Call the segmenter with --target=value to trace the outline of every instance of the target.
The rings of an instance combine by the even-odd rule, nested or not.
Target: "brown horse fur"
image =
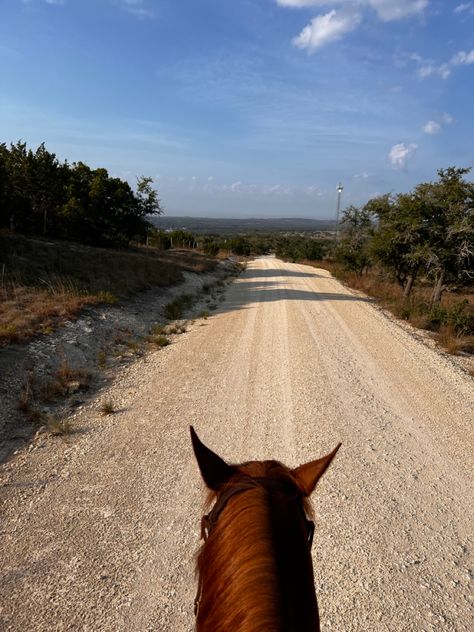
[[[325,457],[291,470],[277,461],[258,461],[230,466],[202,443],[191,427],[193,447],[204,480],[212,492],[210,500],[228,497],[198,555],[197,568],[199,580],[197,632],[316,632],[320,630],[311,556],[307,538],[306,517],[311,511],[306,497],[310,495],[319,479],[330,464],[340,446]],[[242,481],[248,481],[250,476],[264,482],[242,490]],[[241,491],[232,495],[231,489],[240,486]]]

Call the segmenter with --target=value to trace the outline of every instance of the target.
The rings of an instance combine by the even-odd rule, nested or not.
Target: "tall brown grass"
[[[0,285],[0,346],[24,340],[37,334],[50,333],[58,324],[74,317],[84,306],[99,303],[112,303],[155,286],[166,286],[183,280],[183,270],[201,273],[213,269],[216,264],[215,260],[190,251],[167,252],[138,248],[122,251],[94,248],[73,243],[32,238],[16,235],[0,234],[0,270],[5,266]]]

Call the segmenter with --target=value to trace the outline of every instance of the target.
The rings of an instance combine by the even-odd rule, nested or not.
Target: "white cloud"
[[[313,6],[321,6],[329,3],[322,0],[276,0],[278,5],[286,7],[297,8],[301,8]]]
[[[441,126],[438,122],[431,120],[430,119],[423,127],[423,131],[428,134],[430,135],[434,135],[438,134],[441,130]]]
[[[430,0],[276,0],[277,4],[283,7],[296,8],[307,8],[339,5],[342,10],[333,9],[327,13],[316,16],[293,40],[295,46],[313,52],[317,49],[329,43],[339,40],[348,33],[356,29],[362,21],[362,16],[360,12],[363,8],[371,8],[376,12],[379,19],[385,22],[401,19],[421,14],[428,5]]]
[[[44,3],[51,5],[64,5],[66,1],[67,0],[43,0]],[[32,4],[34,0],[22,0],[22,3],[26,5]]]
[[[430,0],[276,0],[280,6],[295,8],[303,8],[340,5],[346,7],[350,10],[354,11],[364,6],[369,7],[376,11],[379,18],[383,21],[389,21],[401,19],[422,13],[424,9],[428,6]]]
[[[386,21],[390,21],[402,19],[408,17],[422,13],[428,5],[429,0],[369,0],[369,3],[376,12],[381,20]]]
[[[311,185],[306,188],[306,194],[310,196],[322,197],[323,193],[320,188],[314,185]]]
[[[451,75],[451,69],[449,64],[444,63],[438,66],[430,63],[428,63],[421,66],[418,73],[421,78],[426,78],[431,76],[436,75],[440,77],[445,80]]]
[[[474,4],[473,2],[469,2],[467,3],[463,3],[455,7],[454,12],[456,14],[464,13],[465,12],[474,13]]]
[[[229,186],[230,191],[235,192],[237,192],[241,190],[242,186],[242,182],[240,181],[236,181]]]
[[[443,113],[438,121],[433,120],[429,120],[423,127],[423,131],[428,134],[433,135],[440,133],[444,125],[451,125],[454,121],[453,117],[447,113]]]
[[[415,54],[404,57],[411,59],[420,65],[418,73],[420,78],[427,78],[431,76],[437,76],[445,80],[451,75],[453,69],[454,67],[474,64],[474,49],[468,52],[460,51],[457,53],[447,62],[441,64],[437,64],[430,60],[425,60]]]
[[[147,5],[147,0],[119,0],[121,7],[126,11],[135,17],[141,19],[154,18],[154,13]]]
[[[368,172],[364,171],[364,172],[356,174],[354,174],[353,178],[357,180],[366,180],[370,178],[370,174]]]
[[[459,51],[451,60],[451,64],[455,66],[462,65],[467,65],[474,64],[474,49],[469,52]]]
[[[341,39],[344,35],[357,28],[361,21],[361,16],[358,14],[338,14],[334,9],[327,14],[318,16],[314,18],[310,22],[293,41],[294,45],[302,49],[306,49],[311,53],[323,46],[330,43]]]
[[[390,151],[388,156],[391,164],[393,168],[398,169],[404,169],[409,159],[413,157],[418,147],[416,144],[412,143],[409,144],[401,143],[393,146]]]

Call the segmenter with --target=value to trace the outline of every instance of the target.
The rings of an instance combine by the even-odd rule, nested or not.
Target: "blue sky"
[[[133,183],[138,174],[152,175],[168,215],[330,217],[335,214],[338,181],[343,182],[342,206],[362,203],[378,193],[407,191],[419,182],[435,179],[438,167],[474,165],[474,1],[397,0],[0,0],[0,143],[22,139],[35,148],[41,141],[60,158],[101,166]]]

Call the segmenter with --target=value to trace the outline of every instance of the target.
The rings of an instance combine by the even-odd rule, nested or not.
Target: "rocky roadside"
[[[221,299],[226,283],[240,273],[240,267],[236,262],[228,260],[220,263],[214,271],[201,274],[184,272],[185,282],[167,287],[157,287],[116,305],[103,305],[84,309],[74,321],[70,320],[52,334],[40,336],[24,344],[12,345],[0,350],[0,463],[24,448],[38,430],[59,434],[70,430],[62,421],[76,410],[80,411],[89,398],[113,379],[114,370],[144,354],[150,345],[156,349],[156,343],[148,335],[161,325],[168,341],[185,329],[185,320],[195,315],[212,311]],[[184,295],[192,297],[176,328],[165,325],[169,322],[165,315],[167,304]],[[41,385],[42,394],[41,399],[33,395],[35,386]]]

